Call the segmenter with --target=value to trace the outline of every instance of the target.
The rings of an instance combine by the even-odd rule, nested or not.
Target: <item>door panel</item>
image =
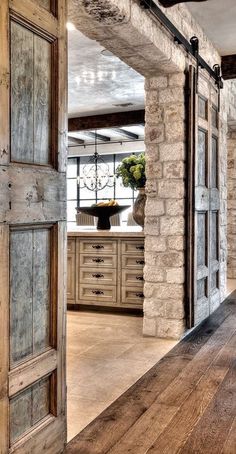
[[[4,107],[4,127],[0,124],[0,296],[0,355],[1,359],[0,376],[0,454],[14,453],[19,454],[45,452],[55,454],[62,452],[66,440],[65,395],[65,323],[66,289],[66,127],[67,120],[66,77],[66,0],[51,1],[11,0],[2,0],[0,6],[0,30],[3,37],[0,42],[1,65],[0,70],[0,105]],[[7,24],[10,24],[10,34],[7,33]]]
[[[220,303],[219,280],[219,211],[220,207],[219,188],[219,165],[218,116],[218,90],[213,81],[201,72],[199,76],[198,87],[198,94],[196,90],[196,70],[191,66],[190,71],[190,104],[189,113],[190,125],[189,134],[190,140],[189,155],[189,181],[188,185],[189,209],[188,261],[190,271],[188,281],[189,307],[189,327],[195,326],[210,314]]]

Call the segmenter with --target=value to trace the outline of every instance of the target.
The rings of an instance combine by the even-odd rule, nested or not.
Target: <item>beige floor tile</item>
[[[68,401],[67,409],[68,415],[68,441],[72,438],[94,419],[117,398],[122,394],[163,357],[177,342],[173,341],[142,337],[142,318],[128,315],[90,312],[68,312],[67,323],[68,336],[67,343],[67,379]]]

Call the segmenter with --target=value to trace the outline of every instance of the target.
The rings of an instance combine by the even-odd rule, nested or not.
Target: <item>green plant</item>
[[[117,178],[121,177],[124,187],[130,187],[133,189],[143,188],[146,182],[145,167],[145,157],[144,153],[137,155],[132,154],[128,157],[124,158],[121,163],[118,167],[116,171],[116,176]]]

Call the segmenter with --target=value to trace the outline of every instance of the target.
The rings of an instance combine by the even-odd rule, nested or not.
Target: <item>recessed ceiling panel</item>
[[[77,30],[69,30],[69,100],[68,108],[70,117],[126,111],[142,109],[144,106],[144,78],[118,58],[109,53],[105,52],[103,47],[98,43],[89,39]]]

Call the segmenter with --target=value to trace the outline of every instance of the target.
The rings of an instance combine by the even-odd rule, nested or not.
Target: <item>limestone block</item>
[[[186,76],[184,72],[180,73],[178,73],[169,75],[168,81],[169,83],[167,84],[171,87],[175,86],[176,87],[183,87],[185,84]]]
[[[148,160],[146,164],[146,172],[147,178],[162,178],[163,176],[162,163],[160,162],[154,162],[156,161],[151,162]]]
[[[167,240],[167,246],[169,250],[182,251],[185,249],[185,239],[183,235],[173,235],[175,236],[168,237]]]
[[[156,199],[152,198],[147,198],[146,204],[145,211],[146,216],[159,216],[164,214],[165,213],[164,202],[161,200]]]
[[[185,158],[185,151],[184,144],[181,140],[180,142],[171,144],[164,143],[159,145],[160,161],[173,161],[184,160]]]
[[[145,220],[145,234],[148,235],[159,235],[160,230],[159,223],[159,219],[156,217],[151,216],[147,216]]]
[[[168,179],[170,180],[164,180],[164,179],[158,182],[158,196],[161,198],[168,199],[172,199],[183,198],[185,195],[185,189],[184,184],[182,180],[174,180]]]
[[[180,339],[184,333],[185,329],[185,323],[184,319],[182,320],[167,319],[158,317],[157,321],[157,325],[156,336],[162,338],[167,338]]]
[[[183,267],[178,267],[180,268],[172,268],[166,269],[166,279],[167,283],[182,284],[185,282],[185,271]]]
[[[159,252],[163,252],[167,250],[166,238],[165,238],[161,236],[146,236],[145,243],[145,252],[150,252],[154,251]]]
[[[151,90],[157,90],[162,88],[166,88],[168,84],[168,77],[166,76],[160,76],[158,77],[154,77],[147,79],[147,83],[146,88],[147,88]]]
[[[165,317],[166,307],[165,301],[161,299],[153,298],[145,298],[144,305],[144,313],[147,314],[148,317]]]
[[[184,178],[185,174],[185,166],[183,161],[174,161],[172,162],[165,162],[163,165],[163,176],[167,178]]]
[[[158,144],[164,141],[164,124],[160,124],[156,126],[146,126],[145,131],[145,144],[148,145],[149,143],[154,144],[152,143],[157,143]]]
[[[175,216],[180,215],[184,215],[185,211],[185,200],[183,199],[173,199],[169,200],[166,200],[166,214],[168,215]]]
[[[185,125],[183,121],[172,121],[174,122],[166,123],[165,124],[165,135],[167,142],[177,142],[184,141],[185,139]]]
[[[178,87],[173,88],[171,87],[161,90],[159,93],[159,97],[158,99],[160,104],[166,104],[170,103],[172,104],[176,102],[177,103],[184,103],[184,93],[183,88]]]
[[[173,266],[174,263],[175,267],[179,267],[184,265],[184,253],[181,251],[177,252],[171,251],[172,252],[167,252],[163,253],[161,252],[156,256],[155,261],[156,266],[164,269],[169,268]]]
[[[143,320],[143,335],[146,336],[151,336],[155,337],[156,335],[156,319],[154,318],[148,318],[146,315]]]
[[[150,266],[149,263],[148,264],[146,259],[146,263],[144,269],[144,277],[145,281],[150,283],[164,282],[165,280],[165,274],[166,274],[164,269],[160,269],[155,266]]]
[[[168,320],[169,319],[183,320],[185,313],[183,299],[180,300],[176,299],[168,299],[165,304],[166,304],[166,311],[165,316]]]
[[[160,234],[165,236],[172,235],[184,235],[185,227],[185,221],[183,216],[175,216],[177,217],[169,216],[165,216],[160,218]]]
[[[179,103],[178,105],[177,103],[175,104],[166,106],[164,112],[164,117],[165,123],[170,123],[170,124],[177,121],[183,121],[185,117],[185,108],[183,103]]]

